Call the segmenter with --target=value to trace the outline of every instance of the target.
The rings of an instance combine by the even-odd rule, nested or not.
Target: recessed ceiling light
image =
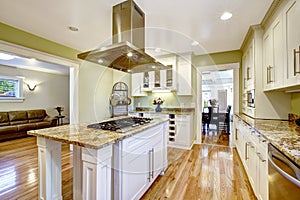
[[[36,61],[36,58],[29,58],[30,61]]]
[[[193,41],[191,45],[194,46],[195,46],[199,45],[199,42],[195,41]]]
[[[128,69],[127,72],[131,72],[133,70]]]
[[[128,57],[132,57],[133,56],[132,52],[128,52],[127,55]]]
[[[156,67],[157,66],[152,66],[152,69],[155,69]]]
[[[3,53],[0,52],[0,59],[3,60],[11,60],[15,58],[15,56],[9,54]]]
[[[232,17],[232,13],[228,12],[224,12],[220,18],[222,20],[227,20],[231,18]]]
[[[67,27],[69,28],[69,30],[76,32],[80,29],[76,28],[78,27],[72,26]]]
[[[97,62],[100,64],[102,64],[104,61],[101,59],[100,58]]]

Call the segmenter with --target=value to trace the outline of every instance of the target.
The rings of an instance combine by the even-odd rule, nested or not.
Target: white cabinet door
[[[175,115],[175,145],[179,147],[188,148],[190,148],[193,142],[194,137],[193,126],[193,116],[191,115],[186,115],[180,114],[182,115]]]
[[[268,166],[267,155],[268,147],[267,143],[261,144],[261,141],[257,150],[257,159],[258,173],[257,171],[258,176],[257,177],[258,199],[263,200],[268,200],[269,193],[268,190]]]
[[[163,142],[162,134],[155,138],[153,138],[152,144],[152,148],[150,152],[152,153],[151,162],[151,178],[153,179],[159,175],[163,170],[164,166],[164,151]]]
[[[169,66],[173,69],[165,70],[161,70],[161,75],[160,73],[161,79],[161,84],[164,89],[176,90],[177,80],[176,72],[177,64],[177,56],[175,55],[170,55],[172,56],[157,58],[158,61],[167,66]]]
[[[135,73],[131,75],[131,89],[133,98],[135,96],[147,96],[147,94],[146,93],[142,91],[143,80],[144,74],[142,73]]]
[[[122,158],[123,162],[122,175],[122,199],[136,199],[140,197],[145,191],[147,188],[151,178],[150,169],[151,156],[149,150],[149,144],[144,144],[134,151],[131,152]]]
[[[114,194],[115,199],[121,199],[125,200],[130,199],[138,199],[142,196],[155,180],[159,174],[166,169],[167,165],[166,144],[166,138],[168,122],[158,125],[135,135],[125,139],[114,145],[114,179],[115,183]]]
[[[187,59],[179,57],[178,59],[177,70],[177,95],[192,95],[192,69],[191,60],[187,60]]]
[[[257,190],[256,181],[257,170],[256,147],[255,143],[254,143],[251,141],[248,146],[248,160],[249,158],[248,164],[249,162],[248,171],[249,175],[248,176],[250,182],[253,188],[254,192]]]
[[[264,90],[268,90],[272,88],[273,87],[273,83],[271,79],[271,68],[273,65],[273,61],[272,63],[273,57],[273,52],[272,37],[271,30],[269,30],[264,34],[263,39],[263,76]]]
[[[266,90],[275,89],[281,87],[283,87],[283,62],[284,64],[283,55],[283,41],[282,16],[280,15],[272,24],[268,30],[265,34],[263,40],[263,53],[264,53],[263,57],[264,65],[263,63],[264,69],[264,89]]]
[[[285,80],[285,86],[290,86],[295,85],[300,83],[300,53],[296,53],[300,51],[300,25],[299,21],[300,17],[300,1],[298,0],[292,0],[283,10],[283,15],[284,37],[284,41],[285,45],[284,52],[284,56],[285,64],[284,62],[285,70],[285,74],[284,72],[285,77],[284,82]]]

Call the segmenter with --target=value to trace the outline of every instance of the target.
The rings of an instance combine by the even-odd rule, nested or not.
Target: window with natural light
[[[23,79],[19,77],[12,76],[8,76],[0,75],[0,102],[6,102],[23,101]]]

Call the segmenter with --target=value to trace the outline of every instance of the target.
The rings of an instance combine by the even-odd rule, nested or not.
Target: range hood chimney
[[[109,46],[104,47],[90,51],[81,53],[77,55],[78,58],[119,70],[131,73],[145,72],[150,71],[165,69],[169,69],[169,66],[165,66],[155,60],[155,59],[144,52],[145,48],[145,14],[137,5],[133,0],[129,0],[113,6],[113,26],[112,34],[113,44]]]

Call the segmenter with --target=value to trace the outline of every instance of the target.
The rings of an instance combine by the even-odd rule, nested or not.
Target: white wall
[[[79,69],[79,122],[93,122],[102,120],[111,116],[110,112],[109,99],[112,90],[113,82],[113,74],[112,69],[99,65],[88,62],[82,62]]]
[[[54,116],[58,114],[55,107],[62,106],[66,109],[61,113],[66,116],[64,123],[69,121],[69,75],[63,75],[53,74],[28,70],[5,66],[0,65],[0,74],[4,75],[13,76],[19,76],[24,77],[23,91],[23,95],[26,99],[22,102],[7,102],[9,103],[0,102],[0,111],[24,110],[33,109],[45,109],[50,116]],[[39,83],[34,91],[29,91],[26,82],[30,82]]]

